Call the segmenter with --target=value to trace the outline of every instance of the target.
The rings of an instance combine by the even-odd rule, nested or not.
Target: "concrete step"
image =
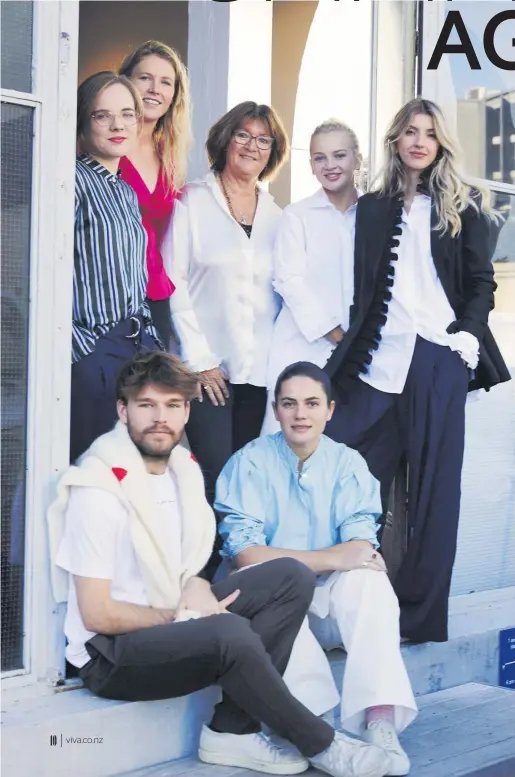
[[[515,693],[510,690],[475,684],[467,684],[459,687],[426,695],[419,699],[420,713],[417,719],[402,737],[403,744],[411,759],[413,777],[515,777]],[[120,773],[115,777],[217,777],[259,777],[257,772],[229,767],[210,767],[193,758],[136,771]],[[310,770],[307,775],[319,775],[315,770]]]
[[[208,719],[219,692],[215,687],[180,699],[138,703],[120,702],[96,698],[84,689],[41,695],[35,698],[10,689],[2,694],[2,764],[8,777],[106,777],[192,756],[196,750],[201,724]],[[451,598],[450,642],[421,645],[404,645],[402,650],[416,694],[420,696],[467,683],[497,684],[499,629],[515,625],[515,588]],[[340,682],[345,660],[344,651],[334,651],[330,657],[336,679]],[[103,741],[72,742],[71,738]],[[57,745],[49,744],[53,735]],[[334,725],[339,724],[335,714]],[[508,777],[515,777],[515,770]]]

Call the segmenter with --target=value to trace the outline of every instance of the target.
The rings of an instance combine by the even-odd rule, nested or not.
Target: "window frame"
[[[1,89],[1,102],[29,106],[34,109],[30,243],[30,274],[26,460],[23,650],[23,667],[2,674],[2,688],[6,690],[44,681],[49,688],[62,677],[64,662],[64,641],[62,637],[63,608],[56,606],[51,591],[46,512],[55,477],[69,462],[70,353],[73,258],[73,233],[76,101],[79,9],[78,0],[67,0],[53,3],[34,2],[32,80],[33,93]]]

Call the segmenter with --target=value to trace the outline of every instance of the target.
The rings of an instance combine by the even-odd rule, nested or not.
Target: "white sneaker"
[[[204,725],[201,733],[199,751],[199,759],[206,763],[239,767],[261,772],[280,775],[293,775],[306,771],[309,767],[309,761],[292,748],[287,750],[275,744],[266,736],[262,733],[239,735],[215,732]]]
[[[406,753],[403,749],[400,743],[393,724],[385,720],[378,720],[370,722],[365,732],[364,737],[367,742],[381,748],[387,752],[390,758],[390,769],[387,773],[389,777],[403,777],[409,773],[410,767],[410,762]]]
[[[326,750],[310,759],[312,766],[334,777],[385,777],[390,767],[390,761],[388,755],[381,749],[349,737],[342,733],[337,731],[333,742]]]

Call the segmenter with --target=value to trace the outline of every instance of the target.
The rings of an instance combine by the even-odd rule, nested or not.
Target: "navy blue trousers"
[[[325,432],[328,436],[357,450],[364,456],[371,472],[380,481],[383,497],[388,494],[402,456],[406,458],[408,465],[408,548],[393,585],[401,605],[401,636],[416,642],[447,641],[448,599],[456,547],[461,491],[461,473],[463,460],[465,425],[465,406],[469,377],[468,370],[458,353],[418,338],[404,390],[401,394],[391,394],[377,390],[360,380],[353,380],[343,401],[339,402]]]
[[[71,390],[70,461],[72,462],[86,450],[97,437],[111,430],[118,419],[116,404],[116,384],[119,372],[124,363],[130,359],[140,350],[155,350],[159,348],[155,340],[146,330],[141,319],[137,317],[141,325],[140,334],[136,337],[132,336],[137,329],[134,318],[122,321],[106,334],[98,339],[94,351],[72,365]]]

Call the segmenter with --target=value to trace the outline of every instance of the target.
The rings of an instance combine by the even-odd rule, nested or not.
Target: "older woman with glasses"
[[[280,306],[272,285],[272,251],[281,210],[259,183],[270,180],[285,161],[289,150],[288,139],[279,117],[272,108],[249,101],[238,105],[217,121],[210,130],[206,146],[211,171],[206,178],[189,184],[182,200],[177,203],[170,229],[163,241],[162,252],[166,270],[177,287],[170,300],[172,322],[180,343],[182,359],[199,376],[199,397],[192,405],[187,431],[189,443],[204,472],[208,497],[212,502],[217,475],[234,452],[259,435],[266,406],[266,368],[273,325]]]

